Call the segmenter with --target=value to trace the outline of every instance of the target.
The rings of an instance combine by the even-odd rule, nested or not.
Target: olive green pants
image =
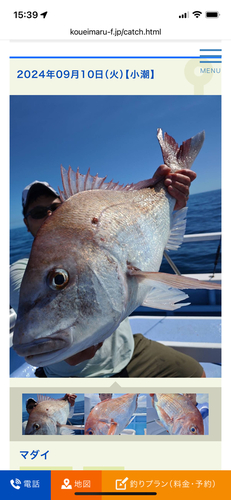
[[[197,377],[201,377],[203,372],[203,368],[197,361],[192,358],[158,342],[153,341],[146,338],[141,334],[134,334],[135,346],[133,355],[129,363],[122,371],[112,377],[127,377],[131,378],[150,377],[180,377],[184,378]]]

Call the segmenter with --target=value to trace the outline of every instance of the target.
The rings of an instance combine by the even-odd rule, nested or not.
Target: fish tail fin
[[[162,152],[164,163],[174,171],[181,169],[190,169],[200,150],[203,144],[205,136],[204,130],[193,137],[183,142],[181,146],[179,147],[175,140],[165,132],[163,138],[162,129],[159,128],[157,131],[157,136]]]

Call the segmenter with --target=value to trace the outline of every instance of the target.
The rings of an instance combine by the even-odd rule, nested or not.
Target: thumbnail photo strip
[[[75,394],[67,393],[44,394],[24,393],[22,397],[22,434],[27,436],[44,435],[111,435],[133,436],[182,435],[192,436],[209,434],[209,395],[205,393],[152,393],[148,394],[130,393],[124,394],[102,393]]]

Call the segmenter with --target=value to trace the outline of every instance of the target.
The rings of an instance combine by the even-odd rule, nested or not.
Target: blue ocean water
[[[188,209],[186,234],[217,232],[221,231],[221,189],[208,192],[190,195],[188,202]],[[189,243],[183,245],[179,250],[167,252],[182,274],[199,273],[212,273],[214,268],[214,264],[219,241],[213,241],[209,242]],[[10,264],[21,258],[29,256],[33,240],[31,234],[27,232],[26,227],[23,227],[10,230]],[[164,258],[160,271],[167,272],[173,272]],[[218,262],[216,268],[216,272],[221,272],[221,256],[219,256]]]
[[[216,232],[221,232],[221,189],[197,194],[190,196],[187,204],[188,208],[186,234],[192,234]],[[201,273],[213,273],[214,267],[219,241],[185,243],[176,251],[168,251],[169,255],[182,274]],[[170,267],[164,257],[160,271],[167,272],[172,272]],[[216,268],[216,272],[221,272],[221,254],[219,256]]]

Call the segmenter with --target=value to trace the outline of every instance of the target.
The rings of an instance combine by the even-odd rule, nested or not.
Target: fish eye
[[[52,269],[48,274],[47,279],[47,283],[49,287],[53,290],[58,291],[63,289],[68,284],[69,280],[69,276],[67,271],[63,269]]]
[[[196,432],[196,429],[193,425],[190,429],[191,432],[194,433]]]
[[[33,426],[34,430],[38,430],[40,427],[41,426],[37,423],[33,423],[35,424]]]
[[[93,435],[94,434],[92,430],[90,429],[86,432],[90,435]]]

